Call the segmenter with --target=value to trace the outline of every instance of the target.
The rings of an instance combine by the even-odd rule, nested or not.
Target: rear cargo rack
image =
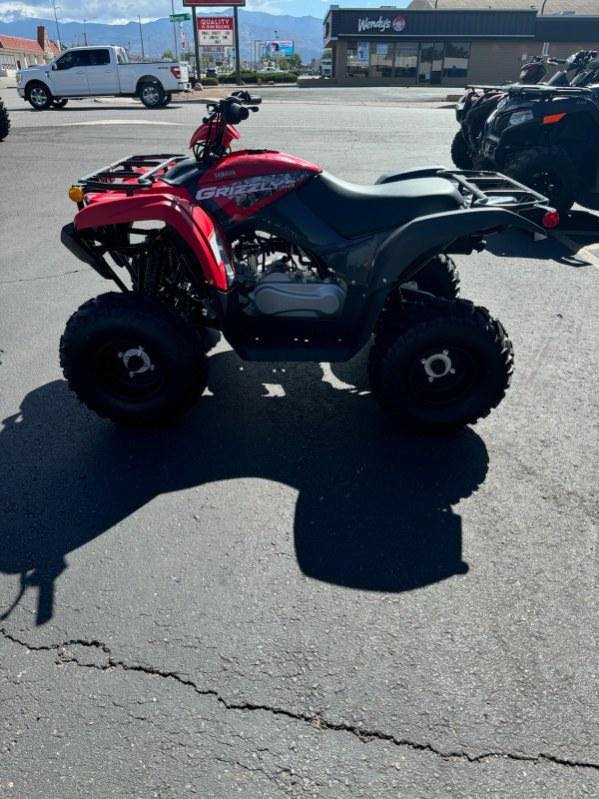
[[[447,170],[437,173],[441,176],[444,176],[455,181],[467,204],[473,207],[490,206],[522,210],[548,204],[548,199],[534,190],[501,173],[493,172],[469,170]]]
[[[150,155],[131,155],[79,179],[76,185],[87,191],[101,192],[106,191],[121,191],[131,193],[137,188],[144,188],[152,185],[155,180],[163,176],[175,164],[188,157],[180,154],[152,154]]]

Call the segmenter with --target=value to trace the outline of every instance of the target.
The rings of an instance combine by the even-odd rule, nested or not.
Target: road
[[[111,287],[59,245],[59,228],[74,215],[65,190],[77,177],[133,151],[184,151],[202,108],[185,104],[150,113],[134,102],[71,103],[65,111],[33,112],[10,90],[3,92],[14,127],[1,145],[0,440],[0,796],[31,799],[257,798],[381,799],[575,799],[599,795],[597,544],[599,271],[555,240],[536,244],[518,235],[497,237],[487,252],[459,259],[464,296],[489,307],[511,333],[517,357],[513,385],[503,405],[477,427],[443,439],[413,437],[392,426],[365,390],[364,355],[342,365],[244,364],[222,343],[212,354],[209,389],[193,411],[171,429],[150,433],[125,432],[85,411],[68,392],[58,366],[57,343],[68,317],[81,303]],[[246,145],[288,150],[358,183],[391,169],[446,163],[455,124],[451,111],[393,104],[384,95],[366,106],[339,92],[272,90],[259,113],[241,127]]]

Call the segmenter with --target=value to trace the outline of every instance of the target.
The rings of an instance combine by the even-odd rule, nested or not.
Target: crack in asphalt
[[[535,763],[548,763],[565,767],[587,769],[599,771],[599,764],[571,759],[545,753],[530,755],[498,751],[490,751],[475,755],[462,751],[442,751],[427,743],[421,743],[398,737],[382,731],[362,729],[359,725],[329,722],[318,714],[308,714],[277,707],[250,702],[234,703],[227,701],[216,689],[201,689],[192,680],[182,677],[175,672],[165,671],[154,667],[131,664],[115,659],[107,645],[97,640],[73,639],[58,644],[44,645],[32,645],[16,637],[0,627],[0,635],[8,641],[32,651],[60,652],[72,646],[79,646],[98,650],[107,656],[106,664],[81,663],[72,655],[60,654],[57,664],[72,663],[81,668],[91,668],[102,671],[117,669],[169,679],[192,689],[197,695],[212,697],[227,710],[251,712],[259,711],[305,723],[321,731],[335,731],[348,733],[359,739],[363,743],[381,741],[412,750],[432,754],[446,760],[458,760],[470,763],[479,763],[495,759],[506,759],[516,762]]]
[[[43,280],[54,279],[86,271],[85,269],[74,269],[61,273],[41,276],[0,281],[0,286],[30,282],[34,282]]]

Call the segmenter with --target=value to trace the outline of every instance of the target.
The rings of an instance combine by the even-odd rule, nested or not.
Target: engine
[[[340,314],[346,298],[346,289],[333,273],[292,243],[265,234],[253,233],[251,237],[245,237],[237,241],[234,248],[236,259],[236,278],[246,313],[254,315],[279,316],[301,318],[318,318],[333,317]]]

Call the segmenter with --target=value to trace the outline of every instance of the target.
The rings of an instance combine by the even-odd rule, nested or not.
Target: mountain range
[[[276,36],[280,39],[290,39],[295,41],[295,51],[301,56],[304,63],[308,63],[311,59],[320,57],[323,47],[323,20],[313,16],[274,15],[262,12],[239,9],[239,20],[241,56],[243,60],[254,60],[255,41],[272,40]],[[138,22],[122,24],[102,24],[87,21],[85,28],[88,44],[111,44],[127,47],[134,54],[141,54],[140,30]],[[159,57],[167,50],[173,51],[173,25],[166,17],[142,24],[144,47],[146,56]],[[36,26],[45,25],[51,38],[56,40],[56,26],[54,20],[20,16],[9,22],[0,22],[0,34],[31,38],[36,38]],[[60,35],[63,46],[84,45],[84,26],[82,22],[60,22]],[[186,41],[191,43],[193,39],[192,23],[187,21],[184,25]],[[229,9],[219,14],[225,16],[232,14]]]

